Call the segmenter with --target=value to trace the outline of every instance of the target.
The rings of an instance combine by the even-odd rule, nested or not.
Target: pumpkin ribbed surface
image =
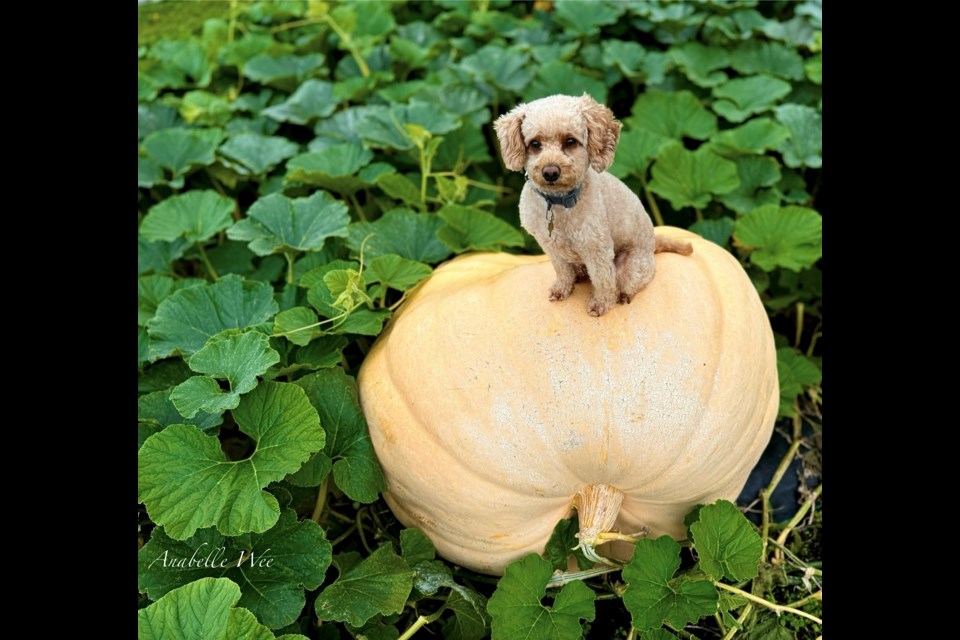
[[[423,529],[446,559],[484,573],[501,574],[506,564],[532,551],[541,553],[557,521],[570,515],[576,493],[588,485],[607,484],[624,494],[614,530],[686,537],[682,518],[695,504],[736,498],[770,438],[779,403],[775,348],[769,321],[753,285],[735,258],[718,246],[684,230],[662,227],[656,232],[693,243],[693,255],[656,254],[656,278],[627,305],[619,305],[598,319],[585,313],[590,282],[578,283],[569,300],[548,303],[547,292],[556,275],[546,256],[464,255],[442,266],[410,295],[366,358],[359,375],[360,399],[388,486],[385,499],[403,524]]]

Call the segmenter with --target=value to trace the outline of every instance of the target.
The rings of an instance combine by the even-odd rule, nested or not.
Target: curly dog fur
[[[556,95],[517,106],[494,122],[505,166],[510,170],[523,170],[528,178],[519,199],[521,225],[531,233],[552,261],[557,277],[549,292],[549,301],[562,301],[571,294],[578,277],[588,276],[595,289],[586,309],[592,316],[601,316],[617,303],[627,303],[654,278],[655,270],[655,252],[668,251],[689,255],[692,251],[691,244],[655,237],[652,223],[639,198],[621,181],[605,171],[613,162],[621,127],[611,110],[584,93],[581,97]]]

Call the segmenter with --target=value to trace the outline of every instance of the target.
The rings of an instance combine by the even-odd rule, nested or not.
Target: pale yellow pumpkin
[[[778,408],[779,396],[774,341],[767,315],[752,284],[736,259],[723,249],[689,232],[663,227],[656,233],[693,242],[692,256],[658,253],[656,278],[627,305],[619,305],[598,319],[585,313],[590,282],[577,283],[573,296],[559,303],[546,299],[555,272],[545,256],[465,255],[441,266],[409,296],[366,358],[359,375],[359,395],[388,485],[386,500],[403,524],[423,529],[446,559],[478,571],[501,575],[506,564],[530,552],[542,552],[557,521],[570,516],[575,502],[581,511],[581,543],[602,544],[606,530],[685,538],[684,516],[695,504],[736,498],[770,438]]]

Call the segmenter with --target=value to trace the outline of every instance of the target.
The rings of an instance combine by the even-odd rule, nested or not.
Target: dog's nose
[[[559,178],[561,173],[560,168],[556,165],[548,165],[543,168],[542,173],[543,178],[548,182],[552,183],[557,181]]]

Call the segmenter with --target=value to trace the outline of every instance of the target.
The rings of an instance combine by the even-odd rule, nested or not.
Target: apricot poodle
[[[556,95],[517,106],[494,122],[505,165],[509,170],[524,170],[527,178],[519,203],[521,224],[538,242],[553,264],[558,277],[549,290],[549,301],[562,301],[571,294],[578,277],[588,276],[595,289],[586,309],[590,315],[601,316],[616,303],[627,303],[654,278],[655,270],[655,252],[667,251],[689,255],[693,250],[689,243],[654,236],[653,225],[639,198],[621,181],[605,171],[613,162],[621,127],[611,110],[586,94],[580,97]]]

